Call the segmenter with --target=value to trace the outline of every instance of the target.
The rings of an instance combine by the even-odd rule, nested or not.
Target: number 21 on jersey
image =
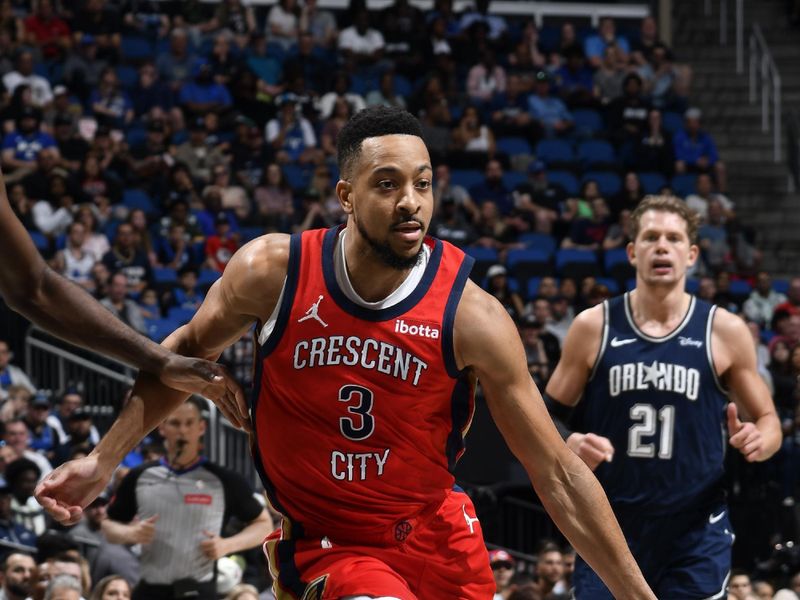
[[[653,405],[640,403],[632,406],[629,413],[631,419],[634,423],[628,430],[628,447],[627,452],[630,457],[651,458],[656,457],[656,436],[658,445],[657,456],[661,459],[668,459],[672,458],[674,435],[675,409],[674,405],[666,405],[657,410]]]

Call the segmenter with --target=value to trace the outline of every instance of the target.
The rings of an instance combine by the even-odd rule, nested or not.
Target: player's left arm
[[[525,468],[546,510],[573,546],[601,577],[617,599],[654,598],[628,548],[618,524],[600,484],[582,460],[568,448],[558,433],[527,368],[527,362],[516,327],[500,303],[473,283],[468,282],[456,313],[454,340],[457,367],[470,369],[478,376],[494,419],[509,446]]]
[[[715,367],[723,382],[731,392],[733,402],[727,407],[727,418],[731,445],[739,450],[748,462],[764,461],[769,458],[780,448],[782,437],[780,424],[770,392],[757,370],[757,359],[752,337],[743,320],[723,309],[718,309],[715,315],[712,332],[712,350]],[[739,418],[740,411],[749,420],[743,423]]]

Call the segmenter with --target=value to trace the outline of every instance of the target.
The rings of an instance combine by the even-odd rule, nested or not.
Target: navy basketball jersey
[[[725,410],[728,400],[713,365],[711,343],[711,330],[716,307],[692,297],[684,320],[668,335],[656,339],[640,331],[633,320],[629,294],[604,301],[604,325],[600,351],[584,395],[584,430],[608,437],[616,450],[612,462],[601,464],[595,472],[615,509],[645,510],[655,514],[676,512],[684,508],[720,499],[727,437]]]

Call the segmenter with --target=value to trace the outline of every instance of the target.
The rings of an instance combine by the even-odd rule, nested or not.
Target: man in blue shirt
[[[601,66],[603,55],[607,46],[613,44],[623,56],[625,64],[627,61],[627,56],[630,52],[630,47],[626,38],[622,36],[618,36],[616,33],[614,20],[609,17],[601,19],[598,29],[598,33],[587,37],[584,43],[584,51],[591,67],[596,69]]]
[[[48,134],[39,131],[39,125],[41,121],[41,114],[39,110],[32,107],[25,107],[21,111],[16,123],[16,130],[6,135],[3,140],[2,149],[2,165],[4,170],[11,171],[20,170],[20,175],[35,169],[37,165],[36,161],[39,153],[46,148],[53,148],[57,152],[55,140]],[[6,181],[12,180],[7,176]]]
[[[676,173],[697,172],[713,172],[720,193],[725,193],[727,185],[726,169],[724,163],[720,161],[714,140],[708,133],[702,130],[700,122],[701,112],[699,108],[689,108],[685,114],[685,127],[676,133],[673,140]]]
[[[193,70],[194,80],[186,82],[181,88],[179,95],[179,104],[186,108],[192,115],[200,116],[208,112],[220,113],[232,106],[232,97],[225,86],[216,82],[213,77],[211,66],[205,61],[199,61]]]
[[[548,137],[552,137],[566,132],[572,129],[574,125],[574,118],[562,100],[550,95],[551,83],[549,73],[540,70],[536,75],[534,94],[530,96],[528,102],[530,111],[534,118],[541,122]]]
[[[478,205],[482,204],[486,201],[491,201],[496,204],[500,213],[504,216],[510,214],[514,206],[513,199],[509,190],[502,181],[503,169],[501,164],[497,159],[492,159],[487,162],[485,170],[485,180],[472,186],[469,190],[470,195]]]

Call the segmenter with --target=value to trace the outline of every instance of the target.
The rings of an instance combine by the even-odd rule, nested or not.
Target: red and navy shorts
[[[455,600],[490,600],[496,591],[481,528],[469,497],[461,491],[452,490],[431,518],[411,529],[403,542],[390,546],[368,546],[349,543],[340,544],[325,537],[292,539],[289,531],[275,530],[264,544],[274,582],[274,590],[278,600],[338,600],[343,597],[360,595],[393,597],[403,600],[444,598]]]

